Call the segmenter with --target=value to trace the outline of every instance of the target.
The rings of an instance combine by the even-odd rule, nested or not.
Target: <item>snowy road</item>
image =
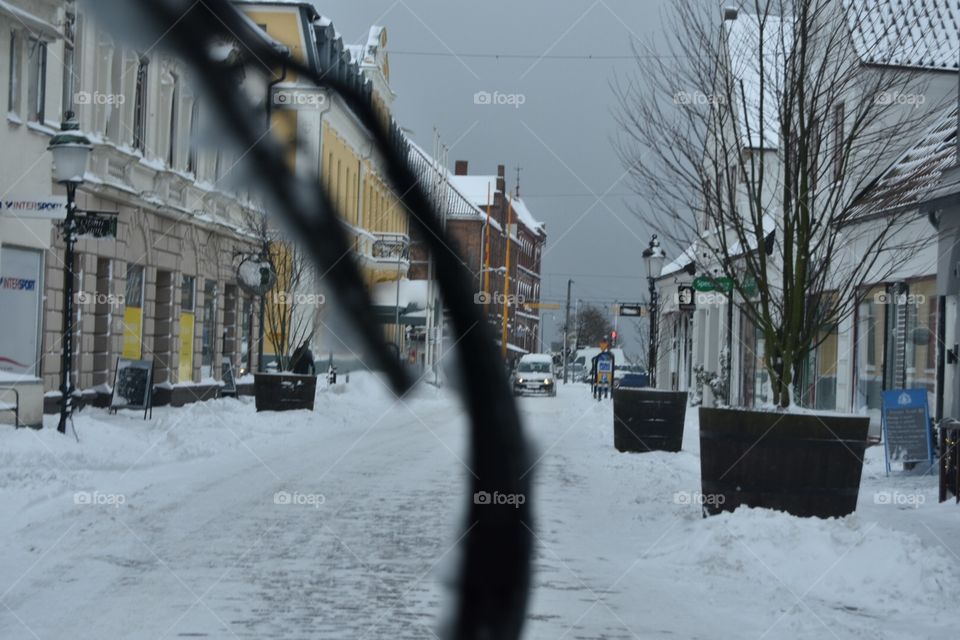
[[[0,638],[430,638],[444,604],[443,576],[454,563],[467,471],[463,416],[450,397],[427,388],[403,403],[392,400],[372,377],[360,377],[343,394],[319,393],[317,412],[257,418],[251,405],[224,399],[177,410],[161,409],[153,422],[89,411],[78,420],[81,445],[46,431],[0,433],[0,543]],[[555,398],[526,398],[521,404],[540,459],[535,464],[538,555],[527,638],[955,638],[960,619],[955,603],[960,587],[960,512],[951,505],[936,505],[932,477],[885,479],[877,451],[871,451],[857,515],[840,521],[803,520],[776,513],[748,510],[704,520],[693,501],[700,481],[695,424],[689,423],[682,454],[623,455],[612,449],[611,404],[593,402],[581,385],[569,385]],[[924,497],[919,507],[875,503],[877,491]]]

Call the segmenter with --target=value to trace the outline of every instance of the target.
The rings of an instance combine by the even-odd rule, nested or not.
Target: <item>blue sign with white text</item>
[[[883,392],[882,416],[883,434],[887,473],[889,473],[891,463],[904,463],[927,462],[932,464],[933,454],[932,432],[929,418],[927,389],[901,389]]]

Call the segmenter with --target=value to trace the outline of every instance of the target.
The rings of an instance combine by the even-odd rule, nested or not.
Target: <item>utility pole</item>
[[[563,371],[564,383],[568,384],[568,349],[569,331],[570,317],[571,297],[572,279],[568,279],[566,302],[565,321],[563,335]]]
[[[490,296],[490,254],[491,240],[490,236],[491,232],[490,227],[490,210],[492,207],[491,191],[489,181],[487,187],[487,204],[484,221],[484,245],[483,250],[484,254],[484,258],[482,262],[483,278],[483,290],[484,312],[485,321],[489,312]]]
[[[509,308],[510,294],[509,296],[510,276],[511,240],[511,228],[513,224],[512,211],[512,201],[508,196],[507,200],[508,206],[508,212],[506,234],[506,252],[503,294],[504,298],[501,334],[501,350],[504,363],[507,359],[508,343],[508,330]]]

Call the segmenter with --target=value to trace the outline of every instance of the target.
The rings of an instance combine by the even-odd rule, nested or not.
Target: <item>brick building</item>
[[[473,289],[477,302],[484,305],[488,321],[498,336],[502,331],[504,311],[507,315],[507,341],[512,358],[522,353],[542,351],[540,344],[540,283],[541,257],[546,237],[545,226],[536,220],[520,197],[507,191],[505,181],[505,166],[499,165],[496,175],[469,175],[467,161],[457,160],[453,175],[421,149],[413,148],[411,159],[417,168],[423,183],[444,216],[446,228],[456,252],[473,275]],[[428,275],[425,247],[414,234],[410,273],[412,279],[426,279]],[[507,232],[509,226],[509,270],[507,264]]]

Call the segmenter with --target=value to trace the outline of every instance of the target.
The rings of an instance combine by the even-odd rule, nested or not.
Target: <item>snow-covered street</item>
[[[251,400],[222,399],[178,409],[160,408],[151,422],[132,412],[115,416],[89,409],[76,418],[81,443],[50,430],[0,431],[2,543],[0,638],[430,638],[445,604],[444,575],[454,568],[466,489],[463,415],[450,394],[426,387],[398,403],[373,376],[360,375],[341,393],[319,392],[316,413],[256,414]],[[953,504],[936,505],[934,476],[885,478],[881,451],[870,449],[857,514],[844,520],[822,521],[763,511],[741,511],[704,520],[696,503],[699,480],[695,412],[690,409],[683,453],[620,454],[612,447],[611,404],[592,401],[583,385],[561,387],[559,397],[522,399],[522,407],[540,458],[535,466],[538,552],[526,638],[953,638],[959,582],[960,526]]]

